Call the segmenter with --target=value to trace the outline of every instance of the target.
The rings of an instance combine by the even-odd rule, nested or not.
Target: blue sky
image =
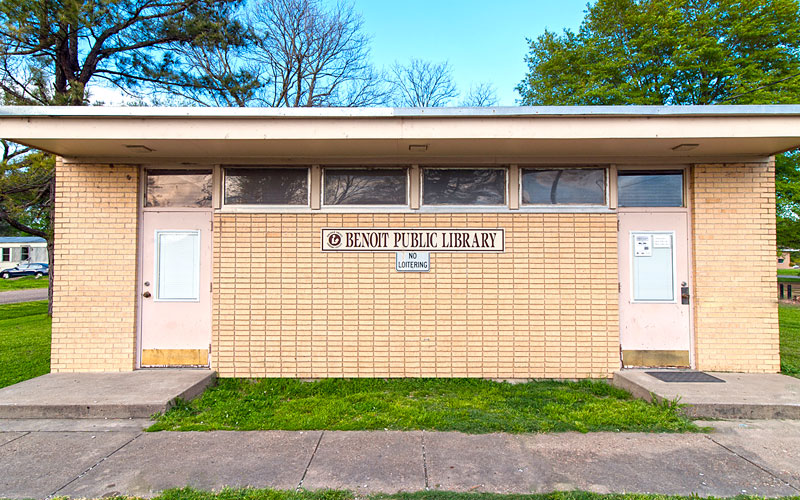
[[[527,69],[524,58],[528,51],[527,38],[535,38],[547,29],[560,33],[565,28],[577,30],[584,16],[588,0],[383,0],[349,0],[364,19],[364,31],[371,36],[371,58],[376,67],[388,69],[395,61],[405,65],[412,57],[437,62],[447,61],[450,65],[459,92],[464,96],[472,85],[487,82],[494,86],[501,106],[513,106],[518,96],[514,88],[523,78]],[[92,89],[94,97],[109,104],[118,104],[126,101],[117,90],[98,85]],[[333,4],[338,0],[324,0]],[[458,105],[458,99],[450,104]]]
[[[459,91],[464,94],[472,83],[489,82],[494,85],[501,105],[514,105],[518,95],[513,89],[524,77],[526,70],[524,58],[527,53],[526,38],[535,38],[546,29],[559,32],[566,28],[577,30],[584,16],[587,0],[401,0],[397,1],[375,0],[354,0],[354,7],[364,18],[364,30],[372,36],[372,58],[377,67],[388,67],[395,61],[406,63],[413,57],[439,62],[449,61]]]

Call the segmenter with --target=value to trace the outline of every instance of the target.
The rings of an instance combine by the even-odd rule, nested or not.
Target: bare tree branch
[[[417,107],[439,107],[448,105],[459,94],[452,80],[452,71],[447,62],[435,63],[415,58],[406,66],[395,63],[392,67],[392,82],[394,86],[394,104],[398,106]]]
[[[494,86],[489,83],[483,82],[476,85],[471,86],[465,97],[461,102],[460,105],[466,107],[487,107],[497,105],[498,100]]]

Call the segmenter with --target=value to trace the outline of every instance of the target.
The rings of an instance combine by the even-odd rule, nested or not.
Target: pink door
[[[141,366],[208,366],[211,337],[211,212],[206,210],[166,211],[147,210],[143,212],[141,292]]]
[[[620,212],[619,217],[620,322],[620,337],[622,352],[623,366],[672,366],[687,367],[691,365],[691,327],[689,287],[688,214],[659,212],[642,213]]]

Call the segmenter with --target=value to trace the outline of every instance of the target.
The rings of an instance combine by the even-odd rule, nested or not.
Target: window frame
[[[690,209],[689,177],[691,172],[690,167],[683,165],[666,165],[658,166],[640,165],[636,166],[632,165],[627,165],[623,166],[617,166],[613,181],[615,182],[614,190],[616,209],[618,212],[631,211],[663,212],[686,211]],[[681,174],[682,182],[681,190],[682,204],[679,206],[620,206],[619,199],[619,176],[630,172],[642,172],[655,175],[659,173],[678,172]]]
[[[214,170],[212,166],[204,164],[202,165],[144,165],[140,171],[140,206],[142,210],[151,211],[175,211],[198,210],[212,210],[214,205],[214,196],[215,189]],[[174,172],[184,170],[188,172],[197,171],[210,171],[211,177],[211,201],[209,207],[162,206],[147,206],[147,181],[149,173],[163,171]]]
[[[312,165],[308,164],[298,165],[242,165],[226,164],[220,166],[221,170],[219,191],[220,195],[220,208],[225,211],[258,211],[264,209],[278,209],[281,211],[305,211],[310,209],[312,197],[312,186],[311,177]],[[226,203],[226,183],[228,175],[226,171],[230,168],[261,170],[274,170],[278,169],[283,170],[295,170],[306,169],[306,181],[307,195],[305,204],[232,204]]]
[[[20,262],[31,259],[30,258],[30,247],[26,246],[21,246],[20,249]]]
[[[575,209],[589,209],[593,210],[610,208],[611,204],[611,167],[599,165],[519,165],[519,176],[518,189],[519,209],[523,211],[532,209],[538,211],[542,210],[553,211],[562,211],[569,212]],[[604,174],[604,202],[600,204],[576,203],[542,204],[534,203],[524,203],[523,198],[524,174],[526,170],[602,170]]]
[[[410,209],[411,203],[410,179],[411,171],[411,165],[380,165],[376,166],[362,165],[325,165],[321,165],[319,193],[320,199],[320,210],[345,211],[349,209],[382,209],[386,210],[397,209]],[[330,205],[325,203],[325,182],[326,170],[402,170],[405,175],[405,204],[338,204]]]
[[[438,212],[455,210],[464,211],[483,211],[483,210],[495,212],[505,210],[510,211],[509,206],[510,191],[509,180],[509,165],[505,164],[494,166],[480,166],[458,165],[451,166],[425,165],[419,164],[419,199],[420,207],[419,211],[427,211]],[[501,170],[504,174],[504,181],[503,196],[504,200],[502,204],[426,204],[424,200],[425,184],[425,170]]]
[[[11,247],[4,247],[0,248],[0,261],[5,262],[11,262]]]
[[[191,211],[213,211],[218,189],[215,173],[215,166],[207,163],[191,164],[158,163],[152,164],[140,164],[138,185],[139,187],[138,197],[139,203],[139,209],[144,212],[155,211],[168,211],[172,212]],[[212,192],[212,202],[210,207],[147,207],[146,202],[147,176],[149,172],[165,171],[164,170],[170,171],[183,170],[191,171],[202,170],[211,170],[212,174],[211,186]]]

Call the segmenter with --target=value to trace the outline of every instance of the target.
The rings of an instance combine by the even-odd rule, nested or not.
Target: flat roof
[[[515,106],[493,107],[447,107],[413,108],[369,107],[359,108],[315,107],[274,108],[260,107],[138,107],[74,106],[10,106],[0,107],[0,117],[75,117],[112,118],[135,117],[160,118],[165,117],[206,118],[382,118],[401,117],[405,118],[446,117],[523,117],[596,116],[600,117],[643,116],[800,116],[800,105],[724,105],[702,106],[659,106],[628,105],[624,106]]]
[[[342,163],[355,162],[431,164],[440,163],[564,163],[677,164],[758,161],[780,152],[800,147],[800,105],[767,105],[747,106],[726,105],[720,106],[578,106],[455,108],[303,108],[107,107],[0,107],[0,137],[80,161],[144,163],[286,163],[299,162]]]

